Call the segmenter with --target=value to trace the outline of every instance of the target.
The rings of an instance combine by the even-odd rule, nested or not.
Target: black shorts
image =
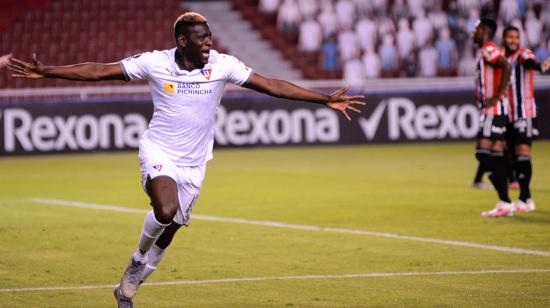
[[[537,127],[537,118],[530,118],[528,119],[518,119],[514,122],[508,124],[507,133],[507,141],[509,145],[524,144],[531,145],[533,140],[537,138],[539,134]]]
[[[484,116],[482,115],[480,119],[480,125],[477,136],[477,139],[489,139],[494,141],[499,140],[505,140],[506,132],[508,121],[508,115],[496,115],[489,114]]]

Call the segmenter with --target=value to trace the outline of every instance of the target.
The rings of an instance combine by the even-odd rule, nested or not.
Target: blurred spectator
[[[413,29],[415,34],[416,40],[416,46],[424,46],[428,40],[432,39],[432,26],[430,22],[427,18],[424,11],[421,10],[416,18],[413,23]]]
[[[393,36],[395,32],[395,29],[393,21],[388,17],[387,16],[383,16],[379,18],[378,23],[378,36],[381,38],[387,35],[388,34]]]
[[[375,19],[371,18],[362,18],[357,22],[355,29],[358,39],[362,49],[366,51],[368,47],[375,47],[377,40],[377,28],[376,24]]]
[[[407,0],[407,5],[410,16],[416,18],[420,16],[420,13],[424,11],[424,0]]]
[[[537,19],[533,10],[529,10],[526,15],[525,24],[525,28],[526,40],[529,48],[534,48],[540,43],[542,31],[542,26],[541,22]]]
[[[502,41],[503,31],[505,27],[504,26],[500,20],[498,20],[497,23],[497,30],[496,32],[493,40],[496,44],[501,45],[502,45]],[[525,36],[524,38],[522,27],[520,27],[521,36],[520,39],[521,41],[525,41]],[[524,46],[523,44],[520,45]]]
[[[304,19],[313,18],[318,15],[317,14],[319,9],[319,2],[316,0],[298,0],[298,6],[300,10],[302,18]]]
[[[356,8],[358,14],[357,15],[362,17],[369,16],[373,16],[373,8],[372,1],[357,0],[353,0],[353,2]]]
[[[397,44],[399,56],[400,59],[406,59],[413,50],[415,46],[415,35],[413,31],[409,27],[409,23],[406,18],[402,18],[399,22],[399,30],[397,34]]]
[[[468,11],[468,19],[466,23],[466,27],[465,30],[467,33],[471,33],[473,32],[475,27],[476,27],[476,24],[480,17],[479,11],[477,8],[473,8]]]
[[[520,46],[527,46],[527,40],[524,29],[523,24],[520,19],[514,19],[510,24],[518,28],[520,32]],[[499,38],[502,38],[502,34],[503,30],[504,27],[500,24],[499,23],[499,28],[497,32],[499,36]]]
[[[471,9],[474,9],[479,10],[480,4],[478,0],[458,0],[458,8],[462,13],[470,12]]]
[[[280,2],[279,4],[279,0],[260,0],[259,5],[259,9],[261,13],[272,15],[270,14],[275,14],[279,8]]]
[[[430,21],[433,27],[436,31],[440,31],[443,28],[448,27],[448,20],[447,15],[441,8],[441,4],[439,1],[434,10],[429,12],[428,18]]]
[[[381,61],[381,65],[382,75],[387,76],[393,76],[397,68],[398,60],[398,55],[396,47],[395,48],[393,37],[388,34],[384,36],[382,45],[380,47],[378,52],[380,56]]]
[[[448,76],[453,75],[455,70],[458,59],[455,42],[450,38],[450,32],[448,28],[443,28],[440,33],[440,37],[436,43],[435,48],[436,46],[438,57],[438,75],[443,76]]]
[[[418,68],[417,65],[417,61],[414,53],[411,53],[402,63],[402,70],[404,74],[404,76],[409,78],[412,77],[416,77]]]
[[[375,16],[386,16],[387,12],[387,8],[388,2],[387,0],[371,0]]]
[[[313,15],[300,25],[298,46],[299,50],[306,53],[315,53],[320,50],[321,45],[322,41],[322,30],[320,25],[313,19]]]
[[[345,29],[338,34],[338,46],[342,62],[349,60],[358,56],[359,54],[359,46],[356,34],[352,30],[348,28],[343,28]]]
[[[379,56],[374,50],[374,46],[368,46],[364,55],[362,59],[364,68],[365,76],[367,78],[379,78],[381,73],[381,61]]]
[[[465,29],[465,22],[462,18],[459,22],[458,27],[456,27],[452,33],[452,37],[455,42],[458,47],[459,45],[458,53],[459,57],[462,57],[462,52],[463,52],[462,48],[459,47],[464,46],[465,46],[471,42],[471,34],[466,32]]]
[[[456,2],[450,2],[449,5],[447,12],[448,25],[454,32],[454,29],[458,27],[459,21],[461,20],[459,11]]]
[[[425,46],[420,49],[419,56],[419,77],[432,77],[436,76],[437,70],[437,50],[433,46],[431,40],[428,40]]]
[[[542,22],[545,33],[545,36],[549,36],[550,34],[550,5],[546,4],[545,8],[544,6],[540,13],[540,21]]]
[[[356,14],[354,3],[350,0],[340,0],[336,3],[335,8],[340,28],[344,29],[347,28],[352,29],[355,21],[355,12]]]
[[[504,24],[508,24],[512,22],[515,18],[517,18],[521,17],[518,2],[518,0],[502,0],[500,3],[499,17],[503,22]]]
[[[549,57],[550,57],[550,52],[549,48],[550,44],[550,38],[547,43],[543,40],[542,39],[535,51],[535,54],[539,61],[542,62]]]
[[[365,78],[363,70],[363,63],[356,57],[346,61],[343,68],[343,79],[348,83],[353,85],[357,85],[363,83]]]
[[[285,0],[279,9],[277,20],[278,29],[285,33],[298,33],[301,20],[301,16],[299,12],[299,8],[295,1],[296,0]]]
[[[461,76],[474,76],[475,74],[477,61],[474,57],[472,48],[469,44],[464,50],[464,55],[462,59],[460,61],[458,67],[458,75]]]
[[[330,73],[334,73],[338,70],[339,66],[339,53],[335,35],[331,35],[325,40],[321,49],[321,55],[320,59],[322,69]]]
[[[518,5],[521,17],[522,16],[526,16],[526,14],[528,10],[528,5],[526,0],[518,0]]]
[[[399,20],[402,18],[407,18],[409,14],[408,10],[405,4],[404,5],[404,0],[395,0],[392,6],[391,7],[391,18],[394,20]]]
[[[338,20],[331,1],[327,1],[322,5],[322,10],[318,18],[318,22],[319,22],[323,30],[323,37],[326,38],[332,35],[337,32],[338,26]]]

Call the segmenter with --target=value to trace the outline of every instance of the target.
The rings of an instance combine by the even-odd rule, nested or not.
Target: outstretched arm
[[[57,78],[73,80],[88,81],[113,80],[126,80],[125,76],[119,63],[94,63],[90,62],[64,66],[44,66],[37,58],[34,53],[32,62],[26,62],[15,58],[11,58],[8,67],[13,73],[11,77],[36,79],[45,78]]]
[[[539,71],[543,73],[547,72],[550,67],[550,58],[549,56],[541,65],[541,63],[534,59],[528,59],[528,60],[524,62],[524,66],[528,68],[530,68]]]
[[[357,113],[361,113],[361,111],[353,106],[354,105],[361,106],[367,104],[364,102],[355,100],[364,98],[365,97],[360,95],[354,96],[349,96],[345,95],[349,88],[343,88],[330,95],[323,94],[318,92],[300,87],[287,81],[274,79],[266,78],[258,74],[253,73],[253,75],[244,87],[273,96],[288,99],[305,101],[314,103],[323,104],[331,108],[342,112],[347,119],[351,122],[351,118],[346,111],[350,110]]]

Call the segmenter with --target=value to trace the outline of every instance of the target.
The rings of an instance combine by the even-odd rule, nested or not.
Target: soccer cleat
[[[484,217],[496,217],[509,216],[513,216],[515,211],[515,210],[514,206],[510,203],[502,201],[499,201],[496,205],[494,209],[487,211],[482,212],[481,215]]]
[[[120,286],[117,286],[114,291],[114,295],[116,300],[117,300],[118,306],[118,308],[133,308],[133,304],[132,300],[123,296],[121,292]]]
[[[141,277],[146,265],[146,261],[142,262],[135,260],[133,256],[132,256],[128,265],[121,279],[120,285],[120,289],[121,293],[125,298],[132,299],[135,295],[140,284]]]
[[[511,182],[508,184],[508,188],[512,190],[519,190],[520,188],[520,186],[518,182]]]
[[[472,188],[484,190],[488,190],[492,188],[491,187],[490,185],[486,183],[481,181],[482,182],[475,182],[472,184]]]
[[[530,198],[525,202],[521,201],[523,200],[518,200],[514,201],[514,207],[516,212],[521,213],[531,212],[535,210],[536,208],[534,201]]]

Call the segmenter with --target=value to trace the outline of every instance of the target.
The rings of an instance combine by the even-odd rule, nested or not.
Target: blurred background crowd
[[[500,43],[503,28],[507,25],[514,25],[521,30],[522,46],[532,49],[541,61],[549,56],[550,34],[550,1],[538,0],[452,0],[448,1],[428,0],[260,0],[258,4],[259,11],[266,15],[268,20],[274,20],[278,30],[296,42],[300,52],[315,60],[318,65],[331,76],[342,69],[343,78],[349,81],[383,77],[408,77],[463,76],[473,75],[475,68],[475,49],[471,42],[471,33],[479,16],[488,16],[497,20],[499,28],[495,40]]]

